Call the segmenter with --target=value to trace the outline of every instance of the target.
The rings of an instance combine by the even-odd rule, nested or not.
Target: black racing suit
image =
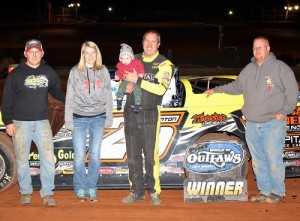
[[[174,67],[171,62],[161,55],[157,54],[151,59],[143,57],[142,53],[135,56],[144,64],[145,72],[143,78],[138,78],[137,84],[141,86],[142,90],[141,111],[137,114],[134,113],[133,108],[135,103],[133,93],[127,95],[127,99],[124,112],[125,133],[129,172],[129,179],[131,187],[131,192],[139,196],[143,196],[145,193],[143,174],[143,161],[145,161],[145,181],[149,194],[155,193],[160,194],[161,190],[159,176],[159,151],[158,140],[160,124],[160,114],[159,107],[162,101],[162,97],[167,90],[173,71]]]

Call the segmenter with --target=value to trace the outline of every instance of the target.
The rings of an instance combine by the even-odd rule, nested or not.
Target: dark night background
[[[208,67],[220,67],[241,68],[249,62],[252,55],[251,47],[254,36],[265,35],[271,39],[271,49],[279,59],[291,66],[299,67],[300,61],[300,9],[287,12],[283,7],[287,5],[300,5],[300,0],[254,0],[248,1],[236,0],[194,1],[188,0],[175,2],[168,0],[164,1],[108,0],[80,0],[76,1],[58,0],[25,0],[20,2],[10,1],[1,2],[0,13],[0,61],[5,57],[11,57],[18,63],[23,52],[25,42],[32,38],[39,38],[42,42],[46,53],[44,58],[51,66],[70,66],[78,62],[80,48],[83,41],[88,40],[95,41],[100,48],[105,65],[114,65],[117,61],[120,44],[124,42],[130,44],[136,53],[141,52],[141,41],[143,33],[147,30],[152,28],[158,30],[162,36],[161,53],[166,54],[171,49],[173,62],[177,64],[190,64]],[[69,3],[80,3],[79,7],[68,8]],[[4,69],[2,64],[0,72]],[[111,12],[107,9],[111,7]]]
[[[1,23],[28,22],[47,22],[47,5],[51,2],[54,12],[63,7],[68,7],[68,3],[81,3],[77,10],[77,14],[88,19],[93,19],[98,22],[107,21],[139,22],[184,21],[238,21],[261,20],[284,21],[286,12],[283,7],[288,4],[290,5],[299,4],[299,2],[294,0],[253,0],[249,1],[235,0],[223,0],[205,1],[201,0],[195,1],[187,0],[175,2],[169,0],[153,1],[117,0],[80,0],[76,1],[58,0],[26,0],[18,2],[10,1],[1,2],[1,10],[0,19]],[[300,9],[298,12],[290,12],[288,16],[288,20],[299,20]],[[113,11],[108,13],[108,7],[112,7]],[[233,10],[233,15],[228,15],[229,10]]]

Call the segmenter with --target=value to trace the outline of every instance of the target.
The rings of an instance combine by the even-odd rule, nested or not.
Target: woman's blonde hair
[[[81,53],[80,60],[78,64],[78,69],[81,73],[82,72],[86,69],[86,67],[84,55],[86,47],[94,48],[96,52],[96,60],[93,67],[94,69],[99,70],[102,68],[102,56],[98,47],[97,44],[91,41],[85,41],[82,45],[81,49]]]

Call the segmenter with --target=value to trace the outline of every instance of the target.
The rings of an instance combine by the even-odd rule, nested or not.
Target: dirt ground
[[[7,191],[0,193],[0,220],[9,220],[48,221],[73,220],[71,221],[88,220],[123,221],[132,220],[139,221],[154,220],[175,221],[179,220],[190,221],[196,220],[203,221],[217,221],[221,220],[236,221],[246,220],[253,221],[262,220],[266,221],[273,220],[284,220],[295,221],[300,219],[300,178],[286,178],[286,196],[280,204],[258,203],[252,203],[247,201],[233,202],[185,203],[183,196],[183,190],[163,190],[161,195],[162,203],[158,206],[151,205],[148,195],[144,201],[140,201],[131,205],[126,205],[121,202],[121,199],[128,194],[128,190],[99,190],[100,195],[98,201],[91,203],[88,201],[84,202],[80,202],[75,198],[72,190],[59,190],[55,191],[55,197],[58,205],[54,208],[45,207],[40,201],[39,192],[34,190],[32,204],[24,206],[19,204],[20,198],[17,185]],[[252,171],[250,168],[247,179],[248,183],[248,193],[249,197],[258,193]]]

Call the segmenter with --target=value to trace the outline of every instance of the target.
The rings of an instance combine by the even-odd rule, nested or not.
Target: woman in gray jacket
[[[66,128],[72,131],[72,137],[75,156],[74,157],[74,171],[73,184],[76,197],[81,200],[85,200],[85,197],[89,197],[91,201],[97,200],[97,184],[99,176],[101,146],[102,138],[105,128],[112,126],[113,118],[113,102],[111,88],[111,82],[110,75],[107,68],[102,63],[102,57],[99,49],[95,42],[87,41],[82,44],[80,62],[70,70],[67,88],[65,111],[65,120]],[[88,169],[86,173],[86,155],[88,151]],[[87,145],[87,140],[89,140]]]

